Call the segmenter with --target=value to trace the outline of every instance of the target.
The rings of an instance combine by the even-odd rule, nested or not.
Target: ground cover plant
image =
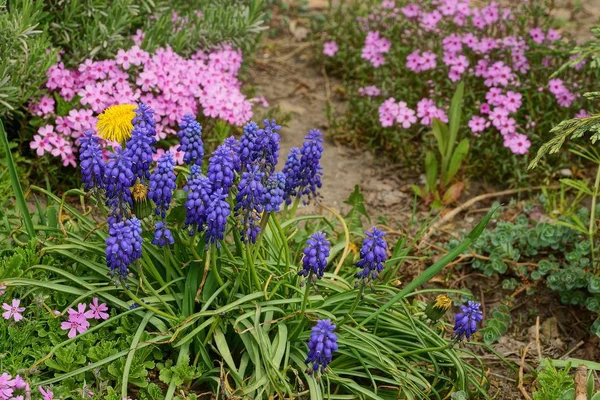
[[[177,134],[185,166],[175,167],[174,153],[166,150],[155,163],[153,159],[157,122],[151,107],[142,103],[110,107],[100,119],[97,132],[88,129],[81,138],[80,165],[84,190],[72,189],[59,198],[43,187],[29,188],[47,199],[46,209],[30,217],[13,164],[9,163],[21,218],[7,220],[3,234],[11,239],[3,251],[1,282],[5,300],[2,326],[6,335],[21,339],[5,341],[5,345],[26,347],[6,360],[3,389],[14,395],[38,387],[44,398],[194,398],[208,392],[216,395],[262,398],[299,395],[314,398],[344,398],[349,395],[365,398],[443,398],[453,392],[485,397],[487,381],[482,367],[465,363],[461,356],[470,352],[459,343],[474,336],[483,318],[479,303],[471,300],[461,306],[451,334],[443,317],[453,304],[447,295],[439,295],[428,305],[412,299],[419,288],[480,236],[491,215],[486,216],[463,243],[401,289],[392,283],[412,247],[405,237],[389,245],[384,231],[374,226],[364,233],[359,221],[365,211],[357,192],[351,200],[355,205],[346,219],[331,209],[332,217],[295,215],[298,204],[316,200],[321,183],[322,132],[311,130],[302,147],[290,150],[281,173],[275,170],[279,153],[279,125],[266,119],[262,128],[250,121],[239,141],[230,136],[208,158],[204,156],[201,126],[190,113],[181,118]],[[122,145],[103,158],[101,138],[111,137]],[[33,347],[31,339],[34,332],[48,339]],[[351,244],[362,241],[361,250],[352,258]],[[78,197],[82,208],[65,201],[68,195]],[[453,296],[459,303],[467,293],[455,290]]]
[[[592,89],[597,70],[587,65],[589,53],[573,54],[574,42],[565,34],[559,33],[549,13],[548,2],[539,1],[472,4],[468,1],[442,0],[421,2],[395,1],[345,2],[332,8],[324,26],[325,32],[322,36],[322,56],[329,73],[341,76],[348,98],[348,112],[334,121],[337,135],[365,143],[399,161],[412,159],[435,147],[431,127],[435,119],[447,122],[451,96],[460,80],[465,86],[464,119],[458,139],[470,139],[468,168],[493,184],[523,182],[527,177],[526,169],[530,149],[536,149],[550,138],[550,130],[563,119],[587,116],[583,108],[590,109],[578,93]],[[552,167],[544,163],[535,172],[540,174],[562,168],[569,152],[563,152],[561,157],[552,158]],[[555,75],[556,70],[570,60],[574,61]]]

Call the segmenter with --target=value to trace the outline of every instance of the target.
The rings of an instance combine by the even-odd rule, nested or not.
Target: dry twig
[[[587,400],[587,367],[584,365],[580,365],[577,370],[575,377],[575,400]]]
[[[527,392],[523,384],[524,376],[525,359],[531,343],[529,343],[523,350],[521,357],[521,359],[518,377],[518,383],[517,387],[522,394],[525,399],[528,400],[533,400]]]
[[[542,356],[540,340],[540,318],[541,317],[537,316],[536,321],[536,345],[538,356],[538,361],[540,361],[542,360]]]

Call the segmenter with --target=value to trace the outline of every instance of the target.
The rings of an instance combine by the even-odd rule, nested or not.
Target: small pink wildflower
[[[5,311],[2,315],[4,319],[8,320],[12,317],[16,323],[17,322],[23,319],[23,315],[21,313],[25,311],[26,307],[20,307],[20,299],[12,299],[12,305],[6,304],[8,303],[3,303],[2,307]]]
[[[65,321],[61,323],[61,329],[69,331],[67,335],[70,339],[74,337],[79,333],[81,334],[87,331],[90,325],[88,321],[84,318],[80,319],[76,319]]]
[[[45,390],[40,385],[39,390],[43,397],[43,400],[54,400],[54,396],[53,392],[49,389]]]
[[[367,87],[362,87],[358,89],[358,94],[363,97],[373,97],[380,96],[381,94],[381,90],[375,86],[365,86]]]
[[[528,150],[531,145],[531,143],[525,135],[521,134],[516,134],[506,138],[504,145],[510,149],[514,154],[521,155],[528,153]]]
[[[480,116],[473,116],[469,122],[468,125],[474,135],[477,136],[486,129],[486,119]]]
[[[332,57],[338,52],[339,48],[336,42],[334,41],[329,41],[324,43],[324,45],[323,54],[327,56]]]
[[[529,33],[532,39],[535,43],[541,44],[545,41],[545,36],[541,28],[532,28]]]
[[[589,116],[588,112],[584,109],[580,109],[574,116],[574,118],[585,118],[589,117]]]
[[[89,304],[90,310],[84,313],[85,318],[92,319],[101,319],[105,320],[105,319],[109,318],[109,314],[104,311],[108,311],[108,306],[104,303],[98,305],[98,298],[93,298],[92,303]]]

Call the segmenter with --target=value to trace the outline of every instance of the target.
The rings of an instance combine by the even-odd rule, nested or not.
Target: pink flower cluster
[[[407,68],[415,72],[420,72],[430,70],[436,68],[437,64],[436,62],[437,54],[427,51],[421,53],[419,50],[417,50],[407,56],[406,60],[406,64]]]
[[[31,398],[31,391],[29,383],[24,380],[21,376],[17,375],[14,378],[9,374],[5,372],[0,375],[0,400],[22,400]],[[52,400],[52,398],[46,398],[43,400]]]
[[[155,112],[157,136],[162,139],[175,132],[177,123],[185,113],[197,114],[201,111],[206,117],[222,119],[233,125],[242,125],[252,118],[252,103],[240,91],[241,83],[237,77],[242,61],[241,52],[227,45],[210,52],[199,51],[188,59],[177,54],[170,48],[160,48],[152,55],[136,45],[127,50],[121,48],[114,59],[97,61],[87,60],[75,70],[67,70],[61,61],[48,70],[46,87],[56,96],[73,103],[73,109],[65,116],[56,116],[55,101],[51,96],[44,96],[38,103],[31,106],[31,112],[53,123],[40,127],[30,144],[39,156],[49,153],[62,159],[63,165],[75,165],[78,139],[84,131],[95,126],[96,116],[108,107],[116,104],[142,102],[148,104]]]
[[[90,309],[86,311],[87,307],[86,303],[79,303],[76,310],[71,307],[68,311],[69,316],[68,320],[61,323],[61,329],[67,331],[68,329],[68,338],[73,338],[79,333],[85,333],[89,328],[90,324],[88,319],[104,320],[109,318],[108,310],[108,306],[104,303],[98,305],[98,299],[95,297],[89,305]]]
[[[510,90],[505,92],[500,88],[493,87],[489,89],[486,95],[486,103],[483,103],[480,107],[481,116],[474,115],[469,122],[468,125],[474,135],[479,136],[481,132],[493,125],[503,137],[504,141],[504,146],[510,149],[514,154],[521,155],[527,153],[531,143],[524,134],[517,133],[518,126],[515,119],[511,115],[519,110],[522,104],[522,94]]]
[[[381,95],[381,90],[376,86],[365,86],[367,87],[362,87],[358,89],[358,94],[363,97],[376,97]]]
[[[558,79],[551,79],[548,84],[548,88],[550,92],[554,95],[559,105],[563,107],[570,107],[573,102],[578,97],[570,91],[564,84],[563,80],[556,78]]]
[[[369,62],[376,68],[386,63],[383,54],[388,53],[391,47],[391,43],[387,38],[381,37],[379,31],[372,31],[367,34],[365,41],[365,45],[362,51],[361,57]]]
[[[427,48],[409,48],[406,57],[406,68],[415,73],[434,71],[442,70],[452,83],[468,78],[478,86],[480,81],[487,89],[486,100],[480,99],[481,108],[479,115],[474,115],[469,122],[469,127],[475,136],[490,128],[495,128],[503,137],[505,146],[516,154],[526,154],[531,144],[517,123],[517,117],[523,101],[520,87],[527,87],[531,67],[528,52],[531,46],[542,45],[554,50],[562,38],[560,33],[552,29],[531,28],[523,34],[513,22],[519,5],[502,6],[494,1],[478,7],[469,0],[433,0],[429,2],[416,2],[399,7],[396,1],[385,0],[366,17],[356,18],[361,30],[367,33],[361,57],[371,62],[375,69],[385,63],[383,55],[390,50],[391,43],[380,36],[394,23],[402,23],[405,28],[403,37],[399,40],[404,48],[411,43],[427,44]],[[447,119],[444,111],[436,106],[436,99],[425,98],[418,103],[416,112],[408,107],[405,102],[389,98],[379,108],[379,117],[383,127],[389,127],[395,124],[408,128],[419,119],[422,125],[430,125],[433,118]],[[577,97],[560,78],[548,81],[548,88],[560,107],[571,107]],[[551,72],[553,64],[557,66],[552,56],[546,56],[540,63]],[[370,96],[364,87],[359,90],[359,96]],[[429,91],[430,98],[436,94],[433,89]],[[533,124],[526,124],[525,129],[534,128]],[[582,68],[583,62],[576,66],[576,70]]]
[[[438,108],[433,100],[424,97],[417,105],[417,110],[416,112],[408,107],[406,102],[402,101],[398,102],[393,98],[388,98],[379,108],[379,118],[383,127],[391,127],[396,123],[405,129],[408,129],[420,119],[420,123],[425,126],[432,126],[434,117],[444,122],[448,122],[448,117],[444,110]]]

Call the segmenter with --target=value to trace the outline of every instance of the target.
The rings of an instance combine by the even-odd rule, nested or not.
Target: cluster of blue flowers
[[[374,227],[371,230],[366,232],[367,238],[363,241],[363,245],[360,252],[360,260],[356,263],[357,267],[363,269],[356,274],[357,278],[362,279],[364,283],[368,283],[375,279],[377,279],[384,268],[385,262],[387,258],[387,244],[384,238],[386,233]]]
[[[466,305],[461,305],[461,312],[455,315],[454,335],[456,340],[460,340],[464,338],[468,339],[478,330],[478,323],[483,320],[483,314],[480,308],[482,304],[472,301],[468,301]]]
[[[180,145],[178,150],[184,152],[184,162],[187,164],[193,164],[201,166],[204,155],[204,151],[203,142],[201,137],[202,129],[201,125],[197,122],[192,114],[186,114],[181,120],[179,124],[180,131],[177,134],[180,139]]]
[[[286,203],[291,204],[294,198],[302,199],[305,204],[312,199],[317,199],[319,195],[318,191],[322,186],[321,178],[323,173],[320,161],[322,154],[324,150],[322,145],[323,141],[321,132],[317,130],[310,130],[301,149],[296,148],[292,148],[284,165],[283,172],[286,176]]]
[[[309,368],[308,373],[312,374],[316,372],[323,372],[327,366],[332,360],[333,352],[338,350],[337,337],[334,331],[336,327],[329,318],[325,320],[318,320],[316,324],[313,328],[307,345],[308,349],[308,353],[305,362],[307,363],[312,363],[312,368]]]
[[[131,170],[136,178],[144,182],[150,178],[150,167],[153,161],[153,155],[155,151],[154,145],[156,142],[156,136],[154,116],[154,111],[144,103],[140,103],[135,111],[136,114],[132,122],[133,128],[130,139],[126,142],[125,150],[132,163]]]
[[[233,211],[239,222],[242,240],[254,244],[260,232],[260,222],[264,212],[277,212],[285,200],[291,198],[290,189],[295,194],[316,196],[322,173],[319,161],[322,153],[321,132],[311,131],[301,149],[296,149],[298,165],[291,173],[293,185],[289,185],[285,172],[274,172],[279,157],[280,127],[275,121],[265,120],[262,128],[253,122],[247,124],[240,142],[233,137],[228,138],[214,151],[207,164],[206,175],[202,172],[204,153],[201,126],[191,114],[186,114],[179,123],[180,150],[184,152],[184,162],[190,166],[190,174],[183,191],[187,192],[185,225],[191,234],[202,231],[206,236],[206,243],[219,243],[224,237],[229,216]],[[156,141],[154,112],[147,105],[140,103],[135,110],[132,132],[123,149],[117,149],[104,163],[99,138],[90,131],[83,136],[80,156],[84,188],[104,190],[112,221],[107,242],[107,258],[112,271],[118,270],[123,277],[127,274],[127,267],[140,256],[134,250],[132,239],[121,232],[132,224],[134,204],[145,201],[144,195],[155,204],[155,214],[160,218],[156,221],[153,243],[158,246],[173,244],[174,238],[165,220],[176,188],[175,159],[171,153],[162,154],[151,174]],[[116,235],[126,242],[114,244]],[[321,276],[323,268],[315,270],[316,277]],[[235,202],[230,205],[232,188]],[[136,188],[136,197],[132,196],[132,187]]]
[[[83,136],[80,139],[81,144],[80,149],[80,166],[85,190],[91,190],[95,188],[100,189],[104,189],[105,164],[102,158],[102,154],[100,144],[100,138],[93,133],[92,129],[84,132]]]
[[[326,235],[322,232],[315,232],[307,241],[307,245],[303,251],[304,256],[303,259],[303,267],[297,274],[304,277],[312,276],[314,280],[321,278],[327,265],[327,258],[330,253],[330,242],[326,239]]]
[[[142,238],[141,236],[142,230],[140,221],[135,217],[128,219],[120,220],[115,217],[109,217],[108,223],[109,227],[109,236],[106,240],[106,256],[107,264],[113,273],[117,272],[120,276],[125,277],[128,275],[128,267],[136,260],[142,257]]]

